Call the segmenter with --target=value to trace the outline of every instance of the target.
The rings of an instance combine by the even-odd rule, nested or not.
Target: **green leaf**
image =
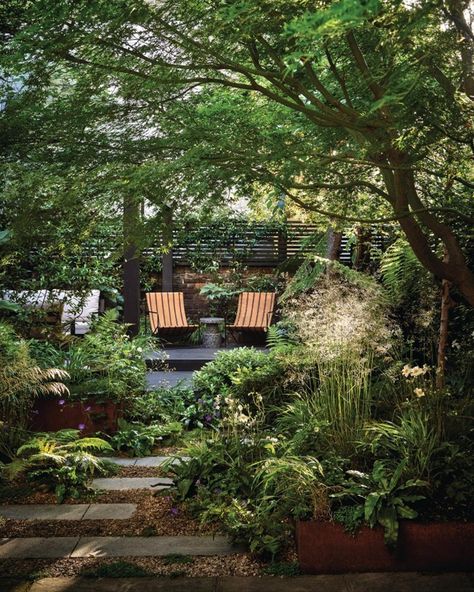
[[[193,484],[193,480],[191,479],[183,479],[178,482],[177,487],[178,493],[181,499],[185,499],[187,496]]]
[[[376,509],[381,497],[380,493],[372,492],[368,496],[365,502],[364,509],[364,516],[366,521],[371,525],[375,522],[376,518]]]
[[[392,505],[388,507],[384,507],[380,509],[377,518],[380,525],[384,527],[384,539],[387,545],[393,548],[396,545],[398,537],[398,527],[399,527],[397,511]]]

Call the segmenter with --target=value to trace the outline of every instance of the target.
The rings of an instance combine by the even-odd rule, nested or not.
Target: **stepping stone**
[[[10,558],[21,559],[28,558],[32,559],[41,558],[68,558],[79,543],[79,537],[33,537],[27,538],[0,539],[0,558]]]
[[[241,548],[232,545],[226,536],[171,536],[159,537],[41,537],[0,539],[0,559],[21,559],[107,557],[158,557],[173,554],[200,556],[218,555],[223,556],[242,552]]]
[[[136,458],[111,457],[101,457],[102,460],[105,460],[113,463],[117,465],[127,467],[134,466],[137,460]]]
[[[93,480],[92,485],[95,489],[100,489],[108,491],[121,491],[139,489],[152,489],[156,491],[168,488],[172,485],[172,480],[168,478],[154,477],[141,477],[121,478],[114,477],[110,478],[97,478]]]
[[[186,457],[182,456],[176,458],[168,456],[151,456],[147,457],[144,457],[136,459],[135,467],[158,467],[173,458],[172,464],[178,463],[180,459],[184,461],[190,460],[190,457]]]
[[[102,520],[113,519],[120,520],[129,518],[136,512],[137,504],[119,503],[114,504],[88,504],[66,505],[34,504],[36,505],[18,505],[0,506],[0,515],[7,519],[20,520],[41,520],[45,521],[58,520],[79,521],[85,519],[91,519]]]
[[[114,457],[102,457],[106,460],[117,465],[122,466],[128,467],[132,466],[145,467],[158,467],[171,458],[173,458],[173,463],[181,460],[185,461],[189,461],[191,457],[183,456],[176,457],[170,456],[149,456],[147,457],[130,458]]]
[[[7,519],[20,520],[61,520],[76,521],[81,520],[89,508],[90,504],[65,505],[39,504],[33,504],[31,505],[8,505],[0,506],[0,515]]]
[[[111,503],[109,504],[91,504],[82,519],[85,520],[126,520],[133,516],[137,509],[137,505],[132,503]]]
[[[72,553],[70,558],[97,557],[156,557],[174,554],[207,556],[212,555],[229,555],[242,551],[230,543],[226,536],[160,536],[158,537],[82,537]]]

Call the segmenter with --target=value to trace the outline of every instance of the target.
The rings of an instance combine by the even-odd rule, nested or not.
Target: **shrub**
[[[115,435],[111,438],[111,445],[118,451],[126,451],[133,456],[143,456],[151,454],[153,448],[158,441],[167,438],[173,440],[182,433],[182,425],[177,422],[172,422],[162,425],[156,424],[146,425],[139,423],[130,423],[123,420],[119,419],[119,429]]]
[[[225,351],[219,352],[214,360],[206,365],[194,375],[194,387],[199,399],[211,405],[217,400],[221,402],[230,396],[247,404],[252,403],[252,395],[259,394],[270,402],[279,391],[280,382],[283,377],[283,365],[278,358],[253,348],[244,347]]]
[[[56,360],[57,364],[67,368],[70,378],[69,384],[71,399],[82,400],[93,399],[98,402],[106,400],[126,401],[144,393],[146,386],[146,364],[142,353],[150,346],[147,338],[140,337],[132,339],[126,334],[127,326],[116,322],[117,312],[111,309],[96,321],[91,331],[82,338],[73,339],[67,349],[58,349],[36,342],[31,342],[32,351],[43,364]]]
[[[178,384],[177,386],[168,388],[162,387],[147,392],[133,400],[130,407],[127,411],[127,417],[134,421],[141,421],[142,423],[179,421],[188,427],[209,425],[215,417],[211,415],[215,411],[213,405],[205,406],[203,401],[199,402],[192,388]]]

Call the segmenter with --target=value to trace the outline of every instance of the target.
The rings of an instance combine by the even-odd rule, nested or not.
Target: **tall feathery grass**
[[[312,291],[291,300],[286,304],[285,313],[294,326],[307,356],[311,358],[316,379],[302,396],[312,412],[325,426],[325,432],[339,452],[350,457],[354,453],[355,442],[362,438],[365,425],[370,418],[373,398],[373,374],[376,368],[392,358],[393,346],[397,333],[388,316],[388,307],[382,288],[366,277],[359,285],[336,273],[321,276]]]

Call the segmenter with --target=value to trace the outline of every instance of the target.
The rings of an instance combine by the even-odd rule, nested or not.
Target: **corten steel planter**
[[[474,569],[474,523],[449,522],[443,523],[420,523],[407,521],[401,522],[398,542],[396,551],[390,551],[384,543],[382,529],[364,527],[354,536],[346,532],[342,525],[329,522],[297,522],[297,548],[300,567],[305,573],[320,574],[377,571],[467,571]]]
[[[35,403],[32,421],[32,429],[36,431],[57,431],[63,429],[80,429],[83,434],[91,434],[97,432],[113,433],[117,431],[118,418],[123,415],[123,404],[110,401],[100,402],[88,401],[70,401],[58,398],[38,398]]]

